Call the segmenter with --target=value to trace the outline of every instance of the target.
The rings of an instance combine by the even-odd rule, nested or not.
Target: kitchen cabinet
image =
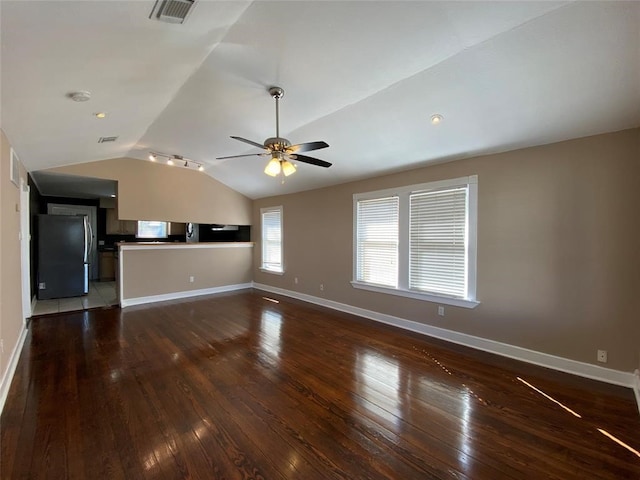
[[[169,223],[168,234],[171,235],[186,235],[186,224],[184,223],[172,222]]]
[[[137,222],[128,220],[118,220],[117,209],[113,208],[108,208],[106,211],[106,233],[112,235],[135,235],[137,230]]]
[[[104,251],[99,253],[99,277],[100,281],[111,281],[115,280],[115,259],[114,252],[110,251]]]
[[[124,220],[120,220],[121,224],[122,234],[129,235],[136,235],[137,231],[137,223],[136,221]]]

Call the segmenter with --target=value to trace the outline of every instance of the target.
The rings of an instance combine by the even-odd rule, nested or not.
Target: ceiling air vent
[[[98,141],[98,143],[103,143],[114,142],[116,141],[118,137],[116,136],[109,136],[107,137],[100,137]]]
[[[149,18],[169,23],[182,24],[185,20],[188,14],[195,2],[195,0],[157,0]]]

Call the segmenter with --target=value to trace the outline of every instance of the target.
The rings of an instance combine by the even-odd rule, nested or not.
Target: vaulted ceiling
[[[170,24],[149,18],[155,1],[1,1],[1,126],[29,171],[123,156],[146,159],[150,150],[179,155],[205,164],[205,173],[252,198],[320,187],[435,162],[553,142],[640,126],[640,2],[576,2],[266,1],[197,1],[183,24]],[[281,135],[296,143],[325,139],[331,147],[308,154],[333,163],[329,169],[299,163],[298,172],[282,181],[262,173],[268,158],[252,157],[220,161],[214,157],[260,151],[228,137],[236,135],[260,142],[275,135],[274,104],[266,89],[275,84],[285,89],[280,108]],[[67,94],[81,90],[91,92],[91,101],[74,103]],[[444,116],[439,126],[430,124],[434,113]],[[97,143],[104,136],[118,136],[114,143]],[[95,118],[96,112],[106,112],[106,119]]]

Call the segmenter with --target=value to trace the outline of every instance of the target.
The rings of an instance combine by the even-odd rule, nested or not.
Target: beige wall
[[[82,176],[110,179],[118,181],[118,206],[119,218],[125,220],[160,220],[164,221],[247,225],[251,224],[251,200],[205,174],[192,169],[174,167],[142,160],[127,158],[119,158],[50,169],[49,171]]]
[[[253,239],[256,243],[253,274],[254,281],[452,330],[583,362],[596,363],[596,349],[606,349],[609,355],[607,367],[632,372],[640,363],[640,323],[636,298],[640,289],[640,222],[638,192],[640,177],[640,128],[620,132],[448,163],[308,192],[258,200],[253,205]],[[437,304],[352,288],[352,194],[463,176],[478,174],[478,268],[477,299],[482,302],[475,310],[448,306],[444,317],[437,316]],[[260,207],[283,205],[285,275],[279,276],[260,272]]]
[[[253,248],[249,243],[226,247],[219,243],[210,248],[201,248],[202,244],[194,247],[186,246],[170,246],[161,248],[147,249],[132,246],[120,251],[123,267],[121,272],[123,284],[121,299],[128,299],[234,285],[250,283],[252,278],[252,262]],[[193,284],[188,280],[191,275],[195,278]]]
[[[19,210],[20,196],[20,189],[10,181],[10,145],[3,131],[0,130],[0,215],[1,219],[0,252],[0,337],[3,341],[4,351],[0,351],[0,378],[4,381],[10,357],[16,346],[23,326],[21,291],[21,262],[19,234],[20,228],[20,214]],[[26,171],[20,165],[20,175],[22,179],[26,178]]]

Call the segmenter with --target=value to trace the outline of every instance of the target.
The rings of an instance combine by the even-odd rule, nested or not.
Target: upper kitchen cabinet
[[[106,233],[112,235],[135,235],[137,230],[137,222],[129,220],[119,220],[116,208],[106,208]]]
[[[186,233],[186,225],[185,223],[173,222],[169,222],[168,225],[168,235],[185,235]]]

